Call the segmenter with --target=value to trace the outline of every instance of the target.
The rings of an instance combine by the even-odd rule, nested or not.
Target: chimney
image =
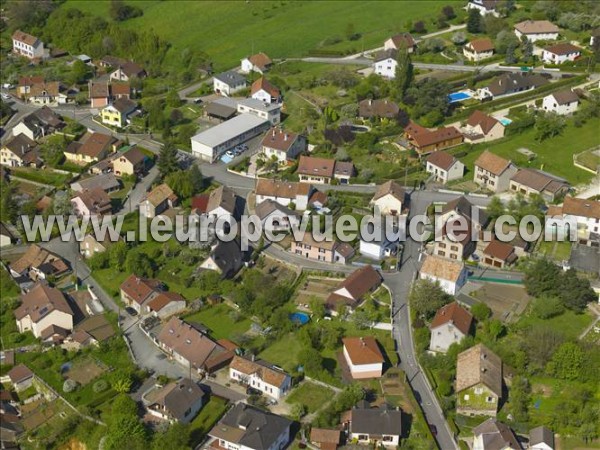
[[[275,137],[276,131],[274,127],[272,131],[272,136]]]
[[[369,99],[368,102],[369,106],[373,105],[372,104],[372,99]]]
[[[287,141],[289,136],[286,132],[284,136],[284,141]]]

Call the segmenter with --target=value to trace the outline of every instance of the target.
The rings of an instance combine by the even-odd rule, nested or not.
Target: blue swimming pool
[[[310,320],[310,316],[308,314],[301,312],[295,312],[291,314],[290,313],[289,317],[292,322],[298,325],[303,325],[307,324]]]
[[[502,125],[507,126],[511,124],[512,122],[512,120],[507,118],[501,118],[499,120]]]
[[[462,92],[457,92],[449,94],[448,97],[450,103],[453,103],[463,101],[468,99],[472,97],[473,96],[469,93],[460,91]]]

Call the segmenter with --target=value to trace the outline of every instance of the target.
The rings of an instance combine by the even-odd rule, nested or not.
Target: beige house
[[[540,195],[547,201],[551,202],[567,193],[571,186],[563,179],[535,169],[528,168],[519,170],[510,180],[510,190],[527,196],[534,195]]]
[[[144,171],[145,167],[146,156],[144,154],[139,148],[134,147],[124,152],[113,160],[112,165],[114,173],[118,176],[129,175],[139,175]]]
[[[522,447],[512,429],[505,424],[496,420],[495,418],[490,418],[473,429],[473,450],[490,450],[494,449],[509,450],[522,450]],[[536,447],[530,436],[530,445],[528,448],[532,450],[554,450],[554,445],[551,447]]]
[[[401,215],[403,212],[403,208],[405,204],[406,193],[403,187],[391,180],[379,186],[373,198],[371,199],[370,204],[383,215]]]
[[[463,263],[459,261],[453,261],[445,258],[432,255],[427,255],[421,268],[420,272],[420,279],[426,279],[439,284],[442,289],[448,294],[453,296],[457,295],[461,288],[466,284],[468,273]]]
[[[502,397],[503,381],[503,364],[501,359],[494,353],[481,343],[459,354],[457,358],[456,381],[455,387],[457,403],[457,413],[470,416],[481,415],[495,417],[497,413],[499,402]]]
[[[517,173],[518,169],[512,162],[490,152],[486,150],[479,156],[475,162],[474,179],[475,183],[493,192],[503,192],[509,188],[511,178]]]
[[[251,387],[258,390],[268,397],[278,400],[288,393],[292,386],[292,379],[288,374],[268,363],[265,361],[248,359],[235,355],[229,366],[229,378],[243,385]]]
[[[483,257],[480,264],[494,268],[503,269],[512,264],[517,260],[516,250],[514,246],[508,243],[503,242],[496,240],[492,240],[486,247],[483,252]]]
[[[517,37],[521,40],[525,36],[531,42],[535,42],[539,40],[555,40],[558,38],[560,30],[558,26],[547,20],[525,20],[514,25],[514,31]]]
[[[73,319],[74,313],[61,291],[42,282],[38,282],[29,292],[21,295],[21,305],[14,312],[18,329],[20,333],[31,331],[36,338],[51,337],[58,327],[65,335],[73,329]]]
[[[476,143],[493,141],[504,137],[505,127],[501,122],[493,117],[486,114],[479,110],[475,110],[471,115],[462,129],[463,134],[465,137],[465,141],[469,143]]]
[[[13,167],[30,166],[37,167],[41,165],[42,161],[39,156],[39,148],[36,142],[31,139],[24,134],[20,134],[4,142],[3,142],[0,148],[0,164],[4,166]]]
[[[104,252],[115,242],[111,241],[109,233],[107,232],[102,239],[95,236],[95,233],[89,233],[84,236],[83,240],[79,244],[80,252],[86,259],[98,253]],[[123,239],[119,237],[119,241]]]
[[[463,54],[467,60],[477,62],[487,59],[493,56],[495,47],[491,39],[487,38],[480,38],[472,41],[466,44],[463,48]]]
[[[24,276],[29,276],[32,280],[44,279],[51,275],[57,277],[69,272],[69,268],[65,261],[57,255],[36,244],[31,244],[26,251],[20,258],[9,265],[11,274],[15,277]]]
[[[271,179],[258,179],[256,185],[255,191],[256,197],[256,204],[259,204],[267,200],[271,200],[276,202],[283,206],[289,207],[293,206],[296,208],[290,208],[301,211],[308,209],[308,202],[311,194],[315,191],[312,185],[305,183],[282,181]]]
[[[301,156],[299,160],[297,172],[301,183],[329,184],[334,177],[335,161],[334,159],[320,158],[317,157]]]
[[[163,285],[159,280],[142,278],[132,274],[120,285],[120,296],[123,303],[133,308],[139,313],[146,311],[145,307],[148,303],[159,295],[163,290]]]
[[[322,242],[317,242],[307,231],[301,241],[292,241],[290,249],[291,253],[310,259],[324,262],[345,264],[347,260],[354,255],[354,250],[349,244],[336,241],[323,240]]]
[[[426,158],[426,172],[431,174],[435,182],[440,182],[444,184],[450,181],[462,178],[464,173],[465,166],[461,161],[444,151],[439,151],[431,154]]]
[[[363,337],[349,337],[343,338],[343,352],[345,360],[349,368],[353,379],[357,379],[378,378],[382,376],[385,359],[379,348],[379,345],[375,338],[368,336]]]
[[[173,292],[159,292],[158,295],[148,302],[146,306],[143,307],[143,312],[149,312],[162,320],[165,320],[174,315],[182,313],[186,308],[186,302],[184,297],[177,293]]]
[[[291,161],[296,160],[299,155],[306,150],[307,146],[306,137],[274,127],[267,132],[261,143],[261,151],[267,161],[275,158],[280,165],[284,165]]]
[[[65,159],[76,164],[85,165],[100,161],[105,158],[111,153],[117,151],[122,144],[122,142],[112,136],[101,133],[87,133],[78,141],[71,142],[64,151]]]
[[[476,250],[476,241],[472,240],[472,229],[469,223],[465,231],[462,231],[457,224],[457,229],[451,232],[452,223],[456,221],[452,219],[444,225],[440,239],[435,241],[433,255],[454,260],[461,261],[468,258]]]
[[[141,202],[139,206],[140,214],[145,217],[150,219],[161,213],[167,209],[175,206],[178,202],[178,198],[171,188],[167,184],[163,183],[155,188],[147,194],[145,200]]]
[[[393,36],[388,39],[384,42],[384,50],[398,50],[402,48],[406,48],[409,53],[413,53],[416,47],[416,44],[414,39],[410,33],[405,32]]]

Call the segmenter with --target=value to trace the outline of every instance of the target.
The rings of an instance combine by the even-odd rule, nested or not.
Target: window
[[[384,435],[382,439],[384,443],[385,442],[391,442],[395,439],[394,438],[393,436],[388,436]]]
[[[489,395],[486,399],[487,402],[490,403],[495,403],[495,398],[494,398],[490,396]]]
[[[451,248],[452,251],[458,251],[458,246],[454,245],[452,245]]]
[[[481,395],[483,393],[483,389],[480,387],[477,388],[476,387],[474,391],[476,395]]]
[[[463,398],[466,402],[467,401],[470,399],[470,396],[467,394],[465,394]]]
[[[365,434],[362,434],[358,435],[358,440],[361,441],[365,441],[369,440],[369,436]]]

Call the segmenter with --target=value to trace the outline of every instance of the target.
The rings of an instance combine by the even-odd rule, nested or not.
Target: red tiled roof
[[[361,365],[383,363],[385,360],[380,350],[376,339],[370,336],[363,337],[351,337],[343,338],[343,344],[351,360],[354,365]]]
[[[450,322],[465,335],[469,334],[470,329],[473,321],[473,316],[464,308],[460,306],[456,301],[440,308],[437,312],[431,324],[430,329],[434,329],[440,326]]]

